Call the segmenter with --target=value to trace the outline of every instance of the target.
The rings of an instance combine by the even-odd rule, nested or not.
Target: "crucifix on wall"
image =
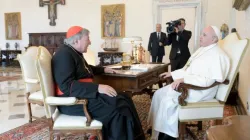
[[[39,6],[42,7],[45,5],[48,5],[48,18],[50,19],[50,23],[48,23],[52,26],[55,26],[56,24],[55,19],[57,19],[57,10],[56,5],[58,4],[65,5],[65,0],[49,0],[43,1],[45,0],[39,0]]]

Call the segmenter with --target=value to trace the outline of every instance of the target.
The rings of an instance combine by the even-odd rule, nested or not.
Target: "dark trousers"
[[[92,118],[102,122],[103,124],[102,132],[104,140],[145,140],[144,132],[143,131],[140,120],[135,107],[131,98],[126,95],[128,94],[122,93],[117,93],[119,94],[115,97],[110,97],[104,94],[98,94],[96,98],[90,99],[88,99],[88,110]],[[64,114],[78,116],[85,116],[82,105],[74,105],[72,106],[58,106],[59,111]]]
[[[177,54],[176,58],[171,60],[170,59],[171,67],[171,71],[173,71],[183,68],[188,60],[185,60],[181,59],[180,54]]]
[[[163,56],[152,56],[152,62],[162,63]]]

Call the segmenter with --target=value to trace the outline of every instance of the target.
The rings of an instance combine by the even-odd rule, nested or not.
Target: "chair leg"
[[[29,123],[32,123],[32,115],[31,106],[31,102],[30,104],[27,100],[28,111],[29,117]]]
[[[49,134],[50,140],[53,140],[54,138],[53,124],[53,122],[51,118],[50,118],[47,123],[49,124]],[[55,138],[60,140],[60,137],[58,133],[56,136],[57,137]]]
[[[50,131],[49,134],[50,132],[49,138],[50,140],[54,140],[53,131],[54,130],[48,130]],[[57,138],[55,139],[57,140]],[[59,137],[59,139],[60,139],[60,138]]]
[[[103,140],[102,131],[103,130],[98,130],[97,133],[98,140]]]
[[[31,103],[29,103],[29,98],[28,100],[30,93],[27,93],[26,97],[28,110],[29,118],[29,123],[32,123],[32,114],[31,107]]]
[[[85,133],[83,139],[84,140],[88,140],[87,133]]]
[[[202,129],[202,121],[198,121],[198,130],[201,131]]]
[[[180,122],[179,131],[180,131],[179,140],[184,140],[185,135],[186,131],[186,123],[182,122]]]

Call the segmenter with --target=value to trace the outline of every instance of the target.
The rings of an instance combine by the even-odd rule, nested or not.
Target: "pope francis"
[[[171,84],[160,89],[156,91],[153,97],[148,119],[149,126],[152,126],[152,135],[151,140],[166,139],[174,139],[178,137],[178,120],[179,110],[178,97],[180,93],[174,90],[178,88],[180,83],[192,84],[193,85],[205,87],[212,85],[215,81],[222,82],[226,79],[229,72],[230,66],[230,60],[228,56],[223,52],[217,44],[220,33],[218,28],[214,26],[209,26],[204,29],[202,34],[200,38],[200,47],[189,59],[185,66],[181,69],[174,71],[170,73],[166,72],[159,76],[166,78],[172,76],[174,82]],[[188,92],[187,102],[196,102],[200,101],[213,99],[219,86],[215,86],[215,87],[205,90],[200,91],[190,90]]]

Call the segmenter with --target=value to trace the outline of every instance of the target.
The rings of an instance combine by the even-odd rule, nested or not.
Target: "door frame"
[[[181,1],[159,0],[153,0],[153,26],[155,29],[155,25],[158,23],[162,23],[162,14],[163,10],[168,9],[172,9],[191,8],[195,8],[195,26],[194,30],[195,32],[191,34],[194,35],[194,45],[193,49],[194,53],[199,47],[200,41],[200,35],[202,31],[201,29],[204,28],[204,24],[205,22],[202,17],[203,15],[202,9],[202,5],[201,0],[191,0]],[[167,20],[166,22],[168,22]]]

